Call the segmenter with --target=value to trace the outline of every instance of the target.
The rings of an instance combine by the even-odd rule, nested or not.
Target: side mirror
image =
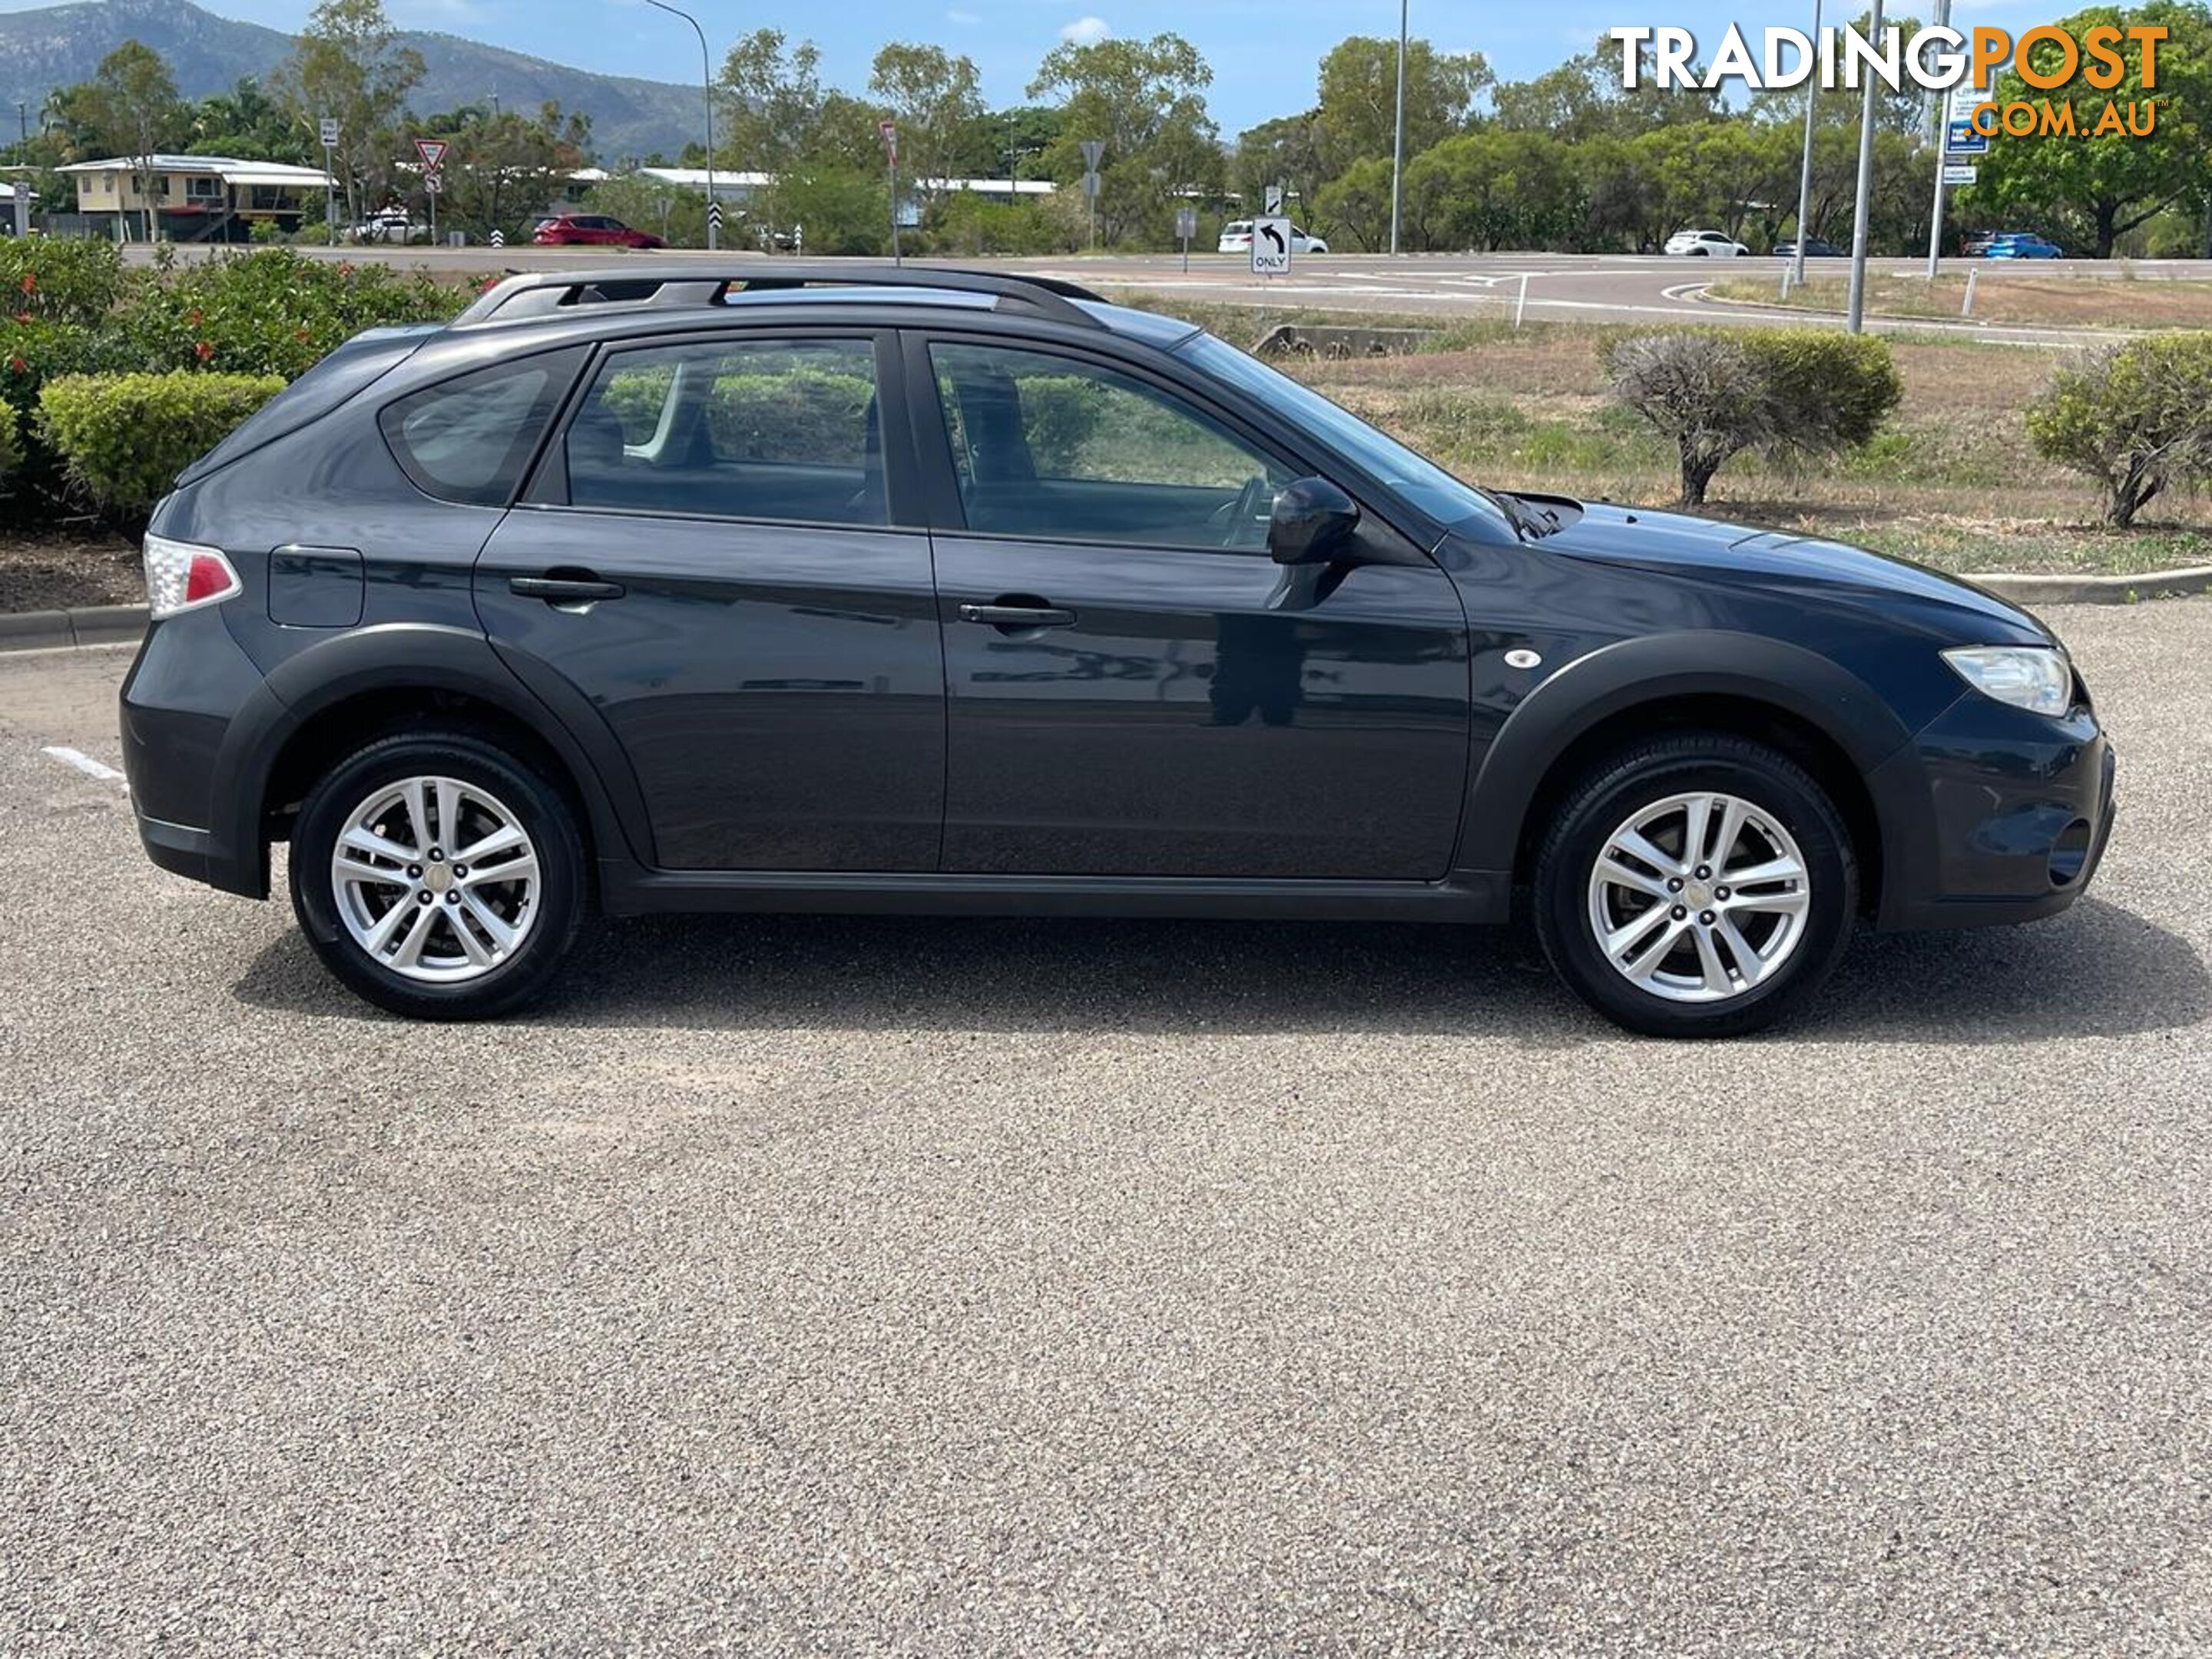
[[[1323,478],[1310,477],[1292,482],[1277,496],[1270,521],[1268,545],[1274,562],[1287,566],[1324,564],[1340,557],[1361,520],[1358,507],[1344,491]]]

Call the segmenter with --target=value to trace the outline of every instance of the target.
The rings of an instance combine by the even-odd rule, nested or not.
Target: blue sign
[[[1976,131],[1972,122],[1967,120],[1954,120],[1948,123],[1944,148],[1946,155],[1969,155],[1986,154],[1990,149],[1990,140],[1989,137]]]

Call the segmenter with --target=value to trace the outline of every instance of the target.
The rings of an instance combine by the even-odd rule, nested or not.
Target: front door
[[[1171,386],[1088,357],[943,337],[926,347],[945,447],[957,483],[959,526],[934,538],[949,702],[944,867],[947,872],[1435,879],[1447,872],[1459,822],[1468,755],[1469,686],[1464,614],[1450,580],[1425,561],[1291,569],[1275,564],[1265,546],[1274,493],[1304,470],[1294,460]]]
[[[661,342],[605,353],[542,476],[486,545],[474,576],[479,614],[495,639],[536,672],[562,675],[597,708],[633,765],[650,817],[657,864],[670,870],[920,871],[935,868],[943,800],[943,666],[927,533],[897,526],[892,506],[904,483],[884,476],[883,371],[876,337],[824,331],[820,337]]]

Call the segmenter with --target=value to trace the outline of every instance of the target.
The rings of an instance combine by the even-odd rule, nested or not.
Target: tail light
[[[242,583],[225,555],[218,549],[179,542],[149,534],[143,538],[143,566],[152,620],[158,620],[226,599],[242,591]]]

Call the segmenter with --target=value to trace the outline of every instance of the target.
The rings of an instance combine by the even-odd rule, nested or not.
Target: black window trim
[[[1196,391],[1179,378],[1154,372],[1147,364],[1114,354],[1084,350],[1056,338],[952,328],[903,330],[907,378],[918,450],[927,449],[926,476],[931,487],[929,526],[934,532],[977,541],[1033,545],[1082,544],[1170,553],[1267,558],[1267,550],[1087,538],[1080,535],[1030,535],[973,529],[968,526],[951,438],[951,423],[943,408],[929,348],[935,343],[975,345],[1060,358],[1124,376],[1198,409],[1225,430],[1287,469],[1294,480],[1320,470],[1268,432]]]
[[[919,510],[912,459],[914,448],[895,330],[878,325],[779,326],[766,323],[741,330],[721,327],[623,336],[597,342],[549,429],[536,463],[515,501],[515,506],[561,513],[773,528],[780,526],[880,534],[927,532],[927,526]],[[868,339],[873,347],[885,477],[886,520],[875,525],[578,504],[571,497],[566,463],[566,437],[608,359],[629,353],[703,344],[726,346],[823,340]]]

